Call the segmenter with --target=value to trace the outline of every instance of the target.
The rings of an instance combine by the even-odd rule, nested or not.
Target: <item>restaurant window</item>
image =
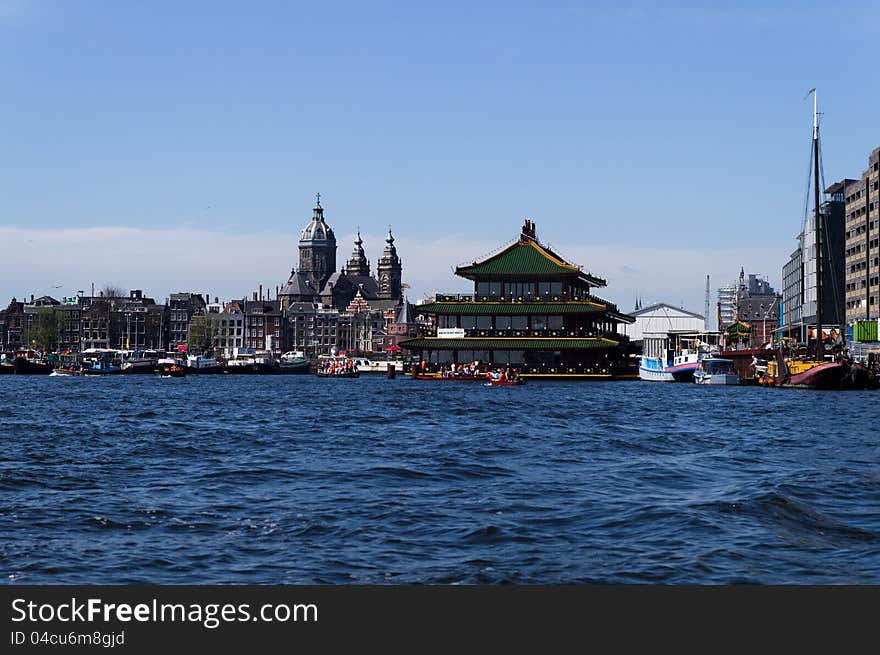
[[[488,351],[475,350],[473,353],[473,360],[478,361],[484,363],[488,363],[489,359],[488,355]]]
[[[496,364],[505,364],[509,363],[510,352],[503,350],[497,350],[493,352],[493,362]]]
[[[509,364],[522,364],[524,361],[524,355],[523,351],[509,351]]]
[[[496,281],[497,282],[489,282],[489,296],[501,296],[501,283]]]
[[[438,355],[438,363],[443,364],[451,364],[453,361],[453,351],[449,350],[443,350],[441,351],[437,351]]]
[[[539,295],[542,296],[549,295],[550,291],[550,282],[539,282],[538,285]]]
[[[459,326],[464,329],[474,329],[476,326],[476,317],[471,315],[460,316],[461,325]]]
[[[478,281],[476,284],[476,294],[479,296],[489,296],[489,283],[486,281]]]
[[[549,329],[553,329],[558,330],[563,328],[563,317],[560,315],[552,315],[547,317],[547,325]]]
[[[536,315],[532,316],[531,323],[531,330],[544,330],[547,326],[547,317],[542,315]]]
[[[515,315],[510,317],[511,321],[511,328],[514,330],[527,330],[527,325],[528,317],[524,315]]]
[[[492,317],[489,315],[478,315],[476,318],[476,325],[477,329],[491,329],[492,325]]]
[[[510,330],[512,326],[512,316],[495,316],[495,325],[496,329],[501,330]]]
[[[550,282],[550,295],[562,295],[562,285],[561,281],[559,282]]]

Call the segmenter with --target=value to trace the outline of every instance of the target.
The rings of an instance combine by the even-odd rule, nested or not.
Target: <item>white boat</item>
[[[734,362],[728,359],[709,357],[701,360],[700,364],[694,373],[694,382],[698,384],[721,385],[740,385],[740,378],[735,369]]]
[[[215,358],[202,355],[196,356],[190,355],[187,357],[186,366],[187,372],[200,374],[223,373],[223,365]]]
[[[677,382],[690,382],[694,380],[694,374],[703,359],[718,351],[717,341],[718,333],[680,333],[671,332],[652,336],[645,336],[643,340],[643,353],[639,361],[639,378],[648,381]]]
[[[394,365],[395,371],[404,372],[404,362],[401,360],[372,360],[362,357],[352,357],[361,373],[387,373],[390,366]]]

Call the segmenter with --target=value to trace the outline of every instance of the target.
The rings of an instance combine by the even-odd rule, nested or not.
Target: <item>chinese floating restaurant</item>
[[[607,286],[605,281],[568,262],[537,240],[534,222],[526,219],[519,240],[484,260],[456,268],[455,274],[474,282],[474,295],[437,295],[434,301],[414,307],[415,312],[433,317],[435,329],[429,334],[422,334],[398,344],[420,357],[426,371],[437,371],[454,364],[467,364],[476,361],[489,368],[510,367],[518,369],[522,377],[601,379],[631,376],[627,354],[629,344],[626,336],[617,333],[618,323],[634,323],[634,318],[618,311],[615,305],[592,294],[591,289]]]

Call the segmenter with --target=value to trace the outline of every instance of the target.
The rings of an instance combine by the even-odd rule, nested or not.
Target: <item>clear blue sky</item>
[[[714,287],[735,278],[741,265],[778,283],[803,217],[811,120],[807,89],[819,88],[826,181],[861,175],[871,149],[880,144],[880,9],[876,3],[758,2],[459,2],[423,3],[32,0],[0,0],[0,236],[19,243],[19,259],[0,258],[0,304],[25,292],[62,294],[94,282],[141,288],[160,298],[175,290],[201,290],[228,297],[285,281],[316,192],[321,191],[329,220],[340,237],[340,264],[352,249],[347,239],[359,224],[368,235],[368,255],[375,262],[387,224],[393,224],[414,294],[461,287],[448,269],[516,236],[524,216],[535,219],[541,237],[609,280],[608,295],[630,309],[634,297],[681,302],[701,312],[706,273]],[[138,228],[120,242],[99,241],[105,253],[89,246],[94,228]],[[204,255],[193,265],[194,238],[217,249],[217,275]],[[59,250],[75,250],[83,259],[81,271],[64,255]]]

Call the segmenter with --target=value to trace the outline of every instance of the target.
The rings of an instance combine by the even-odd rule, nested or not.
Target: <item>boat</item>
[[[323,356],[319,359],[318,367],[315,373],[318,377],[327,378],[356,378],[360,377],[360,372],[355,360],[349,358],[344,356],[334,356],[327,357]]]
[[[227,360],[224,369],[226,373],[233,374],[251,374],[256,372],[255,359],[256,350],[247,348],[234,348],[232,357]]]
[[[411,379],[418,380],[445,381],[458,382],[466,382],[471,381],[482,382],[486,382],[487,378],[485,373],[469,374],[446,374],[440,373],[414,372]]]
[[[520,378],[519,379],[511,380],[491,379],[487,382],[487,386],[497,387],[512,386],[518,386],[525,385],[527,380]]]
[[[50,373],[50,377],[58,377],[62,376],[67,377],[83,375],[81,371],[76,369],[73,367],[57,367]]]
[[[83,375],[91,376],[95,376],[119,374],[122,372],[121,367],[114,364],[107,358],[99,358],[91,361],[89,365],[84,365],[82,372]]]
[[[876,389],[880,386],[876,369],[854,361],[841,340],[836,352],[829,355],[825,352],[826,341],[825,326],[822,320],[822,275],[816,275],[815,303],[816,313],[815,329],[808,329],[808,347],[807,352],[794,352],[791,347],[787,356],[782,345],[777,346],[775,358],[767,362],[767,368],[758,380],[759,384],[766,387],[847,390]],[[816,89],[810,89],[814,97],[812,146],[812,175],[813,187],[815,248],[816,270],[823,271],[822,223],[820,219],[819,126],[819,116]],[[809,332],[814,332],[811,346]],[[840,335],[846,333],[841,325]]]
[[[123,355],[120,367],[123,373],[130,374],[139,374],[154,373],[159,359],[163,354],[158,351],[152,350],[142,351],[130,352]]]
[[[289,352],[283,354],[280,359],[277,366],[277,372],[283,374],[305,374],[310,372],[310,363],[301,352]]]
[[[254,373],[263,374],[272,374],[278,372],[278,363],[270,352],[266,351],[258,351],[254,353],[252,360],[253,362],[252,368]]]
[[[47,375],[51,374],[53,367],[50,363],[43,360],[38,354],[33,351],[28,351],[25,353],[18,353],[15,357],[13,364],[13,372],[17,375]]]
[[[186,367],[178,363],[163,363],[157,369],[157,373],[159,373],[162,378],[178,378],[186,376]]]
[[[714,357],[701,359],[699,366],[694,372],[694,382],[698,384],[719,385],[740,385],[740,378],[735,369],[733,360]]]
[[[717,351],[717,345],[711,342],[718,339],[716,333],[670,332],[664,335],[645,336],[643,340],[643,353],[639,360],[639,379],[647,381],[676,382],[692,382],[702,359],[710,356]]]
[[[354,359],[361,373],[366,373],[387,374],[390,367],[394,367],[396,371],[401,371],[405,370],[406,364],[402,359],[392,360],[382,360],[384,359],[373,360],[363,357],[355,357]]]
[[[197,356],[189,355],[186,360],[185,367],[188,374],[219,374],[224,372],[224,366],[215,358],[202,355]]]

